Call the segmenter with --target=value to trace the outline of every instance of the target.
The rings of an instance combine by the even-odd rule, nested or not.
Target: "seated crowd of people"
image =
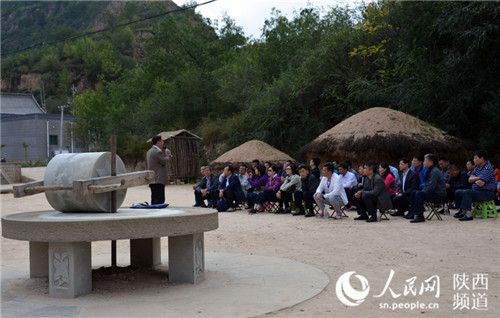
[[[432,154],[414,156],[411,161],[406,158],[399,159],[399,169],[384,163],[369,162],[359,166],[356,172],[352,167],[352,163],[348,160],[341,163],[337,160],[325,162],[319,171],[320,158],[313,158],[308,167],[304,164],[295,165],[290,161],[286,161],[280,171],[268,161],[262,164],[257,160],[253,160],[251,168],[241,164],[237,174],[231,165],[227,165],[220,177],[215,174],[210,166],[201,167],[202,178],[199,184],[193,187],[195,196],[195,207],[211,207],[222,211],[218,203],[223,200],[227,202],[227,211],[235,211],[240,205],[245,203],[249,214],[256,214],[265,211],[267,205],[274,203],[278,205],[274,213],[322,217],[330,217],[329,209],[333,209],[332,218],[342,219],[342,208],[357,211],[358,215],[355,219],[373,223],[379,220],[380,212],[394,211],[390,215],[404,217],[412,223],[425,222],[424,213],[426,203],[444,204],[440,214],[453,207],[459,210],[453,215],[461,221],[473,220],[473,203],[495,200],[500,192],[500,169],[496,168],[493,160],[488,160],[486,152],[480,150],[475,153],[473,159],[466,162],[467,171],[460,170],[458,166],[445,157],[438,157]],[[291,205],[292,201],[296,211],[292,213]],[[320,210],[316,214],[314,204]]]

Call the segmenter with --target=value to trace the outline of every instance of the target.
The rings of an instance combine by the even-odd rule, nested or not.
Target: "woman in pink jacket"
[[[379,172],[385,183],[391,196],[391,198],[395,196],[398,192],[397,184],[395,178],[395,177],[390,170],[389,165],[385,162],[380,164],[379,168]]]

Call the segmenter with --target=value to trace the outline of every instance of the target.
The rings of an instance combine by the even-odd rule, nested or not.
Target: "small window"
[[[58,135],[50,135],[49,138],[49,145],[56,145],[60,144],[58,142]]]

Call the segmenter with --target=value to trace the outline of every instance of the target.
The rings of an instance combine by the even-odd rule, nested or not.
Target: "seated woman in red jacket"
[[[397,184],[395,178],[395,177],[390,170],[389,165],[385,162],[380,164],[379,168],[379,172],[381,176],[385,183],[391,197],[392,198],[398,193]]]

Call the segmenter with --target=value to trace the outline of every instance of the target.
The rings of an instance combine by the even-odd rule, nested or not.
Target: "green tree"
[[[403,2],[391,16],[392,23],[400,29],[400,42],[396,61],[398,75],[392,83],[394,104],[401,105],[402,109],[453,134],[476,142],[489,139],[496,135],[498,140],[499,133],[491,135],[492,131],[484,127],[496,127],[497,113],[492,105],[498,105],[498,98],[500,83],[500,71],[497,58],[500,53],[500,26],[498,22],[500,18],[500,8],[496,2],[439,2],[435,3]],[[488,145],[489,152],[499,154],[498,149],[483,142],[484,147]]]
[[[161,131],[185,128],[201,134],[207,144],[225,143],[229,149],[255,137],[296,156],[300,147],[345,118],[369,107],[382,106],[402,110],[449,132],[476,142],[491,153],[500,151],[495,146],[500,138],[499,91],[499,6],[494,2],[397,2],[379,1],[357,9],[331,8],[326,12],[308,7],[289,19],[276,10],[264,25],[260,39],[249,41],[231,18],[225,15],[221,27],[191,10],[163,18],[150,25],[141,25],[140,31],[155,35],[145,38],[134,37],[138,29],[133,27],[120,29],[114,32],[59,45],[45,52],[41,58],[31,54],[20,54],[2,64],[2,76],[11,78],[12,82],[19,81],[20,74],[38,68],[46,72],[41,76],[52,95],[47,101],[53,104],[67,98],[67,88],[81,77],[90,82],[90,90],[77,97],[78,134],[94,149],[107,149],[110,134],[116,134],[133,145]],[[153,12],[160,3],[128,3],[122,15],[113,17],[111,23],[120,23],[135,17],[135,8],[145,6]],[[124,147],[120,150],[132,156],[140,147]]]
[[[114,126],[117,125],[112,123],[113,110],[107,102],[105,95],[93,92],[90,92],[86,94],[75,96],[75,103],[74,114],[76,117],[75,121],[76,125],[74,128],[76,135],[85,148],[90,149],[101,150],[106,149],[107,143],[106,139],[110,136]]]

